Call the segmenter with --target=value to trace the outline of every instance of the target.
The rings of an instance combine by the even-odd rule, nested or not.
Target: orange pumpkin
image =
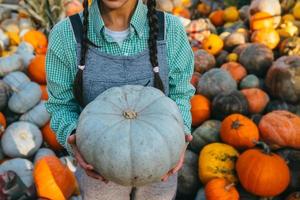
[[[254,43],[260,43],[265,45],[271,49],[275,49],[278,45],[280,41],[280,37],[278,33],[275,29],[262,29],[254,32],[251,37],[251,41]]]
[[[253,121],[246,117],[240,114],[232,114],[225,118],[222,123],[221,126],[220,134],[222,141],[236,148],[240,149],[251,148],[255,146],[255,141],[259,141],[259,133],[258,129],[256,125]]]
[[[275,20],[274,22],[274,17],[270,14],[266,12],[258,12],[251,16],[250,21],[250,26],[252,31],[268,28],[273,28],[274,26]]]
[[[6,119],[2,112],[0,112],[0,136],[2,136],[2,134],[4,131],[6,127]]]
[[[46,85],[40,85],[40,86],[42,93],[41,100],[46,100],[44,101],[48,100],[48,96],[47,87]]]
[[[223,64],[221,67],[221,68],[226,70],[227,71],[231,74],[232,78],[238,82],[242,80],[247,74],[247,72],[245,68],[240,64],[236,62],[230,62]]]
[[[211,110],[210,106],[210,101],[205,97],[201,95],[194,95],[191,99],[191,107],[192,121],[192,125],[194,126],[198,126],[208,119],[210,118],[210,114]]]
[[[290,174],[289,169],[284,159],[278,155],[271,153],[269,147],[264,144],[264,150],[258,149],[251,149],[246,151],[240,155],[237,161],[236,166],[236,170],[240,181],[243,187],[249,192],[259,196],[267,197],[271,197],[276,196],[283,192],[287,187],[290,181]]]
[[[250,89],[245,89],[241,90],[241,91],[246,98],[248,102],[248,108],[250,113],[255,114],[260,113],[264,110],[268,103],[269,103],[270,99],[267,93],[262,90],[258,88],[248,88]]]
[[[300,131],[300,117],[294,114],[287,111],[279,110],[277,110],[269,113],[262,117],[262,118],[259,123],[259,128],[261,135],[262,139],[273,147],[275,148],[280,147],[289,147],[299,149],[300,147],[300,139],[299,135]]]
[[[57,151],[64,149],[63,148],[58,142],[56,138],[56,134],[53,131],[50,126],[50,122],[48,122],[42,129],[42,133],[44,141],[54,150],[58,150]]]
[[[74,175],[67,166],[62,164],[60,160],[56,156],[50,155],[39,159],[35,165],[33,173],[35,183],[37,191],[38,197],[48,199],[62,200],[66,200],[70,198],[74,194],[79,194],[79,190],[78,185],[76,179]]]
[[[216,34],[212,34],[203,40],[202,47],[205,50],[209,53],[213,55],[217,55],[223,48],[224,44],[223,40],[217,35]]]
[[[190,19],[191,15],[189,10],[185,8],[181,7],[175,7],[172,12],[174,12],[172,13],[176,16],[180,16],[185,18]]]
[[[27,32],[26,33],[23,37],[23,41],[30,43],[33,47],[34,48],[36,53],[39,54],[45,54],[47,50],[48,40],[47,42],[47,37],[41,32],[35,30],[31,30]]]
[[[222,178],[217,178],[210,181],[209,181],[205,187],[205,192],[206,200],[239,200],[239,194],[235,187],[233,183],[229,183],[226,179]]]
[[[209,16],[210,21],[214,24],[213,25],[217,26],[221,26],[225,23],[224,20],[224,11],[222,10],[215,10],[217,11],[213,11]]]
[[[201,15],[206,16],[211,12],[211,8],[208,4],[204,3],[200,3],[199,5],[198,3],[197,10]]]
[[[42,54],[38,55],[32,59],[28,68],[28,74],[31,79],[32,80],[41,84],[46,84],[46,70],[45,68],[46,56]]]

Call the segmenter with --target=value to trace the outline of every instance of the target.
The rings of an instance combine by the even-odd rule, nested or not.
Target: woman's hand
[[[93,166],[87,163],[81,155],[76,144],[76,135],[74,134],[70,136],[69,135],[68,142],[71,146],[75,155],[75,158],[78,163],[85,171],[87,175],[93,178],[98,179],[106,183],[108,183],[108,181],[106,179],[96,172],[94,170]]]
[[[186,146],[180,157],[178,164],[165,175],[162,177],[162,181],[165,181],[163,182],[167,181],[168,177],[171,176],[176,173],[182,168],[184,162],[186,147],[187,149],[187,144]],[[186,142],[188,143],[192,141],[193,137],[193,136],[189,134],[190,135],[186,135],[185,138]]]

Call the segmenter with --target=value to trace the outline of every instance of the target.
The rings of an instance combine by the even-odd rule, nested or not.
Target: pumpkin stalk
[[[228,185],[226,187],[225,185],[225,190],[228,191],[236,184],[232,183]]]
[[[241,122],[237,119],[238,120],[236,120],[232,122],[232,127],[231,125],[232,129],[237,129],[243,125],[239,123]]]
[[[264,153],[270,155],[271,154],[271,150],[269,146],[265,143],[261,141],[254,141],[254,143],[258,146],[262,146],[263,150]]]
[[[125,111],[124,110],[123,115],[126,119],[135,119],[137,117],[137,113],[133,111],[127,110],[129,111]]]

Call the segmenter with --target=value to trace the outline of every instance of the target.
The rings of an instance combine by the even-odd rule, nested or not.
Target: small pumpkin
[[[221,67],[221,69],[225,69],[226,70],[231,74],[232,78],[238,82],[244,78],[247,74],[247,72],[245,68],[240,64],[236,62],[230,62],[223,64]]]
[[[249,75],[250,74],[254,74],[260,77],[263,77],[271,66],[273,62],[274,58],[273,51],[263,44],[254,43],[249,45],[241,52],[241,53],[239,57],[239,63],[243,65],[246,69]]]
[[[289,183],[290,179],[290,174],[288,166],[285,162],[279,155],[272,153],[267,145],[263,144],[264,148],[263,150],[259,149],[253,149],[247,150],[240,155],[237,161],[236,166],[236,170],[240,181],[243,187],[248,191],[256,195],[266,197],[271,197],[276,196],[283,192],[287,187]]]
[[[223,178],[215,178],[217,179],[213,179],[206,184],[205,188],[205,192],[206,200],[222,200],[226,199],[235,200],[239,200],[239,194],[235,187],[234,188],[234,183],[230,183],[229,181]]]
[[[269,48],[271,49],[275,49],[279,43],[280,41],[280,37],[278,33],[275,29],[262,29],[254,32],[251,37],[251,41],[254,43],[260,43],[265,45]]]
[[[209,70],[210,69],[215,67],[216,63],[215,57],[206,51],[202,49],[200,49],[195,52],[194,53],[194,71],[201,73],[203,73]]]
[[[67,166],[63,165],[59,159],[55,156],[49,155],[42,158],[37,161],[34,167],[33,175],[37,191],[37,193],[40,198],[55,199],[68,199],[74,194],[79,194],[78,184],[74,175],[68,168]]]
[[[212,115],[214,119],[222,120],[231,114],[238,113],[245,115],[249,114],[248,113],[248,103],[246,97],[239,91],[235,90],[229,93],[221,93],[215,97],[212,103]]]
[[[253,122],[248,118],[247,117],[240,114],[232,114],[225,118],[222,122],[220,133],[220,134],[222,141],[238,149],[242,149],[251,148],[255,146],[255,141],[259,141],[259,132],[257,127],[254,122]]]
[[[184,162],[182,169],[178,172],[178,189],[177,191],[181,194],[189,195],[192,194],[196,194],[197,191],[200,186],[200,182],[197,175],[198,173],[198,155],[189,150],[188,149],[185,153],[185,157]]]
[[[36,53],[39,54],[45,54],[47,50],[48,41],[47,38],[42,32],[34,30],[31,30],[27,32],[26,33],[23,37],[23,41],[30,43],[34,48]]]
[[[202,183],[205,184],[211,180],[215,178],[224,178],[231,182],[237,182],[237,178],[235,174],[235,163],[238,158],[239,154],[234,148],[226,144],[218,143],[213,143],[205,146],[200,153],[199,158],[199,177]]]
[[[229,22],[234,22],[238,20],[239,18],[239,13],[236,7],[232,6],[228,7],[224,10],[224,21]]]
[[[263,141],[264,141],[273,146],[274,148],[279,147],[290,147],[298,149],[300,148],[300,137],[298,137],[298,135],[300,131],[300,117],[294,114],[287,111],[282,111],[278,110],[280,111],[274,111],[265,115],[261,120],[259,124],[259,128]]]
[[[212,34],[203,40],[202,44],[202,48],[208,52],[209,53],[213,55],[217,55],[223,48],[224,44],[223,40],[217,35],[216,34]]]
[[[274,17],[270,14],[267,12],[258,12],[256,13],[250,17],[250,24],[251,30],[255,31],[258,30],[269,28],[273,28],[275,23],[274,21]]]
[[[29,157],[36,153],[36,152],[40,147],[42,143],[42,136],[40,130],[34,124],[27,122],[16,122],[8,126],[2,137],[1,142],[3,150],[3,151],[7,156],[12,157]]]
[[[26,159],[20,158],[14,158],[3,162],[0,166],[0,173],[2,173],[9,170],[14,171],[20,178],[24,184],[28,187],[32,186],[33,184],[33,179],[32,174],[33,170],[33,166],[32,162]]]
[[[8,85],[15,90],[20,86],[29,82],[30,82],[30,80],[26,74],[22,72],[18,71],[14,72],[12,72],[7,75],[3,78],[3,81]]]
[[[22,59],[20,55],[16,54],[12,54],[12,55],[5,57],[0,57],[0,77],[3,77],[11,72],[17,71],[21,71],[25,69],[25,66]]]
[[[6,126],[6,119],[2,112],[0,112],[0,138],[2,134],[5,130]]]
[[[54,150],[58,151],[63,149],[63,147],[59,144],[57,140],[56,135],[53,131],[50,126],[50,122],[48,122],[42,129],[42,133],[44,141]]]
[[[46,84],[46,71],[45,67],[46,57],[45,55],[38,55],[33,59],[32,59],[30,64],[28,68],[28,73],[31,80],[36,82],[40,84]]]
[[[197,89],[197,93],[203,95],[211,100],[216,96],[221,93],[224,92],[230,92],[237,89],[237,84],[236,82],[226,70],[222,69],[212,69],[202,75],[199,81]]]
[[[192,126],[198,126],[208,119],[210,118],[210,101],[205,97],[201,95],[194,95],[191,99],[191,106],[192,122]]]
[[[242,79],[239,85],[240,89],[258,88],[260,87],[260,82],[259,78],[256,78],[258,77],[252,74],[251,74],[249,75],[248,75]]]
[[[47,86],[45,85],[40,85],[41,93],[42,91],[41,100],[47,101],[49,97],[48,96]]]
[[[40,101],[41,97],[41,90],[38,84],[33,82],[29,82],[26,84],[22,85],[15,91],[11,97],[8,102],[8,106],[11,111],[22,114],[28,111],[32,108]]]
[[[209,16],[210,21],[216,26],[222,26],[224,23],[224,11],[222,10],[215,10],[217,11],[213,11]]]
[[[284,200],[300,200],[300,192],[295,192],[291,194]]]
[[[224,42],[225,48],[229,50],[232,49],[237,46],[240,45],[244,44],[248,42],[248,34],[246,33],[239,32],[235,32],[233,33],[232,33],[226,37],[224,38]]]
[[[199,153],[202,148],[206,145],[212,143],[219,142],[220,140],[220,135],[221,121],[215,120],[208,120],[203,123],[203,124],[193,131],[192,136],[193,134],[193,139],[190,144],[191,148],[195,153]]]
[[[20,118],[20,121],[27,121],[32,123],[39,127],[43,127],[50,119],[50,116],[47,110],[46,111],[45,103],[46,102],[42,101],[41,102],[37,104],[37,105],[27,112],[23,114]]]
[[[20,56],[22,60],[25,67],[27,68],[31,60],[35,57],[34,53],[34,49],[31,44],[30,44],[26,42],[21,42],[16,51],[16,54]]]
[[[248,109],[251,114],[255,114],[260,113],[264,110],[268,103],[269,103],[270,99],[267,93],[262,90],[258,88],[248,88],[250,89],[245,89],[241,90],[241,91],[246,98],[248,102]]]
[[[45,148],[40,148],[36,153],[34,157],[34,163],[38,162],[37,161],[45,156],[51,155],[55,156],[55,154],[51,149]]]
[[[283,56],[276,60],[268,72],[266,76],[265,82],[268,89],[271,95],[278,98],[282,100],[288,101],[293,103],[297,103],[300,99],[300,81],[299,77],[300,71],[300,56]]]
[[[5,106],[6,107],[9,100],[9,98],[11,94],[11,90],[10,88],[4,81],[0,80],[0,110],[4,110]]]

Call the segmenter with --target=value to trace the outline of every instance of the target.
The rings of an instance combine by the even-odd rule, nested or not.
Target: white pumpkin
[[[6,57],[0,57],[0,77],[2,77],[10,73],[10,72],[17,71],[21,71],[25,69],[25,67],[22,59],[20,55],[14,54],[13,55]]]
[[[74,158],[75,157],[68,156],[64,156],[60,158],[61,162],[69,168],[71,172],[72,170],[73,174],[76,170],[76,164],[75,164],[76,162]]]
[[[12,72],[7,75],[3,78],[3,81],[12,88],[16,89],[17,88],[21,85],[25,84],[29,82],[30,82],[30,80],[28,76],[24,73],[19,71],[15,71],[17,72]]]
[[[34,164],[40,159],[44,157],[45,156],[51,155],[55,156],[55,155],[54,151],[48,148],[40,148],[37,152],[34,157]]]
[[[7,127],[2,137],[1,143],[2,145],[3,151],[7,156],[12,157],[29,157],[35,154],[41,145],[42,143],[42,136],[41,132],[37,126],[31,123],[27,122],[15,122]]]
[[[26,159],[19,158],[15,158],[15,159],[8,160],[4,162],[0,165],[0,173],[11,170],[12,171],[14,171],[21,179],[27,187],[31,186],[33,183],[33,175],[32,177],[33,167],[34,169],[32,162]]]
[[[42,92],[39,85],[37,83],[33,82],[29,82],[29,83],[21,85],[13,94],[10,99],[9,98],[8,105],[9,109],[16,113],[22,114],[26,112],[35,106],[40,100],[42,93]]]
[[[21,116],[20,119],[22,121],[27,121],[32,123],[36,125],[41,128],[42,127],[50,120],[50,116],[47,110],[46,109],[45,105],[45,101],[42,101],[30,110]]]
[[[185,147],[185,140],[182,117],[176,103],[166,96],[160,91],[152,87],[134,86],[127,85],[127,86],[111,88],[107,90],[97,97],[94,101],[87,105],[81,114],[76,132],[77,145],[81,153],[88,163],[90,163],[94,166],[95,170],[108,180],[115,182],[121,185],[141,186],[153,182],[160,181],[162,176],[164,175],[178,163],[181,154]]]
[[[34,49],[32,45],[26,42],[21,42],[18,47],[16,53],[16,54],[20,56],[23,61],[25,67],[28,67],[31,61],[35,56],[34,51]]]

